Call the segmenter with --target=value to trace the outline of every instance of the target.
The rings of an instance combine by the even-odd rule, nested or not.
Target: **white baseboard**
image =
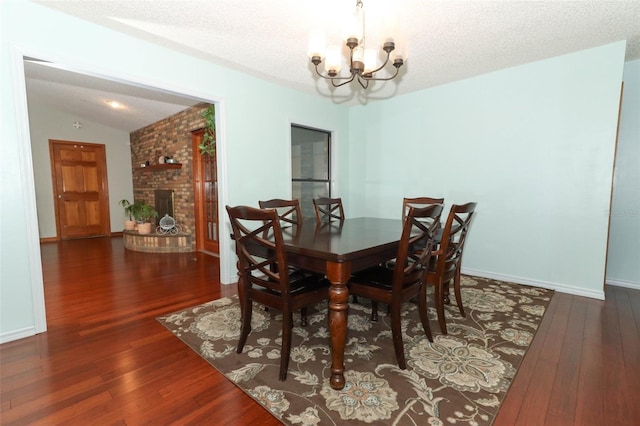
[[[32,336],[36,334],[34,326],[30,326],[24,328],[7,332],[0,334],[0,344],[9,342]]]
[[[606,282],[607,285],[611,285],[620,287],[624,287],[633,289],[640,290],[640,283],[636,282],[621,280],[611,279],[607,279]]]
[[[495,273],[466,268],[463,267],[461,271],[463,274],[498,280],[503,281],[549,289],[564,293],[587,297],[605,301],[604,288],[600,291],[588,290],[558,283],[536,280],[526,278]]]

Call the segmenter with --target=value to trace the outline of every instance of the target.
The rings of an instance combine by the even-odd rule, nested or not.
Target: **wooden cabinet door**
[[[55,204],[56,224],[59,238],[64,240],[109,235],[110,231],[110,221],[109,216],[105,145],[97,144],[50,140],[50,150],[52,165]]]

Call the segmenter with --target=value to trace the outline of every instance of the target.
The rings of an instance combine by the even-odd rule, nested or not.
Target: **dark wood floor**
[[[156,321],[156,316],[234,293],[233,286],[219,286],[217,259],[198,253],[157,255],[125,251],[120,238],[80,240],[42,245],[42,252],[48,331],[40,335],[0,345],[0,421],[1,425],[52,424],[85,425],[89,424],[138,425],[142,424],[277,425],[277,421]],[[558,293],[554,298],[533,343],[503,404],[495,425],[531,424],[536,425],[640,425],[640,291],[608,286],[606,302]]]

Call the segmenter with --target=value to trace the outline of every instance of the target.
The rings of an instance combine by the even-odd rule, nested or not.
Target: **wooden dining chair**
[[[299,224],[303,219],[300,204],[298,199],[289,200],[281,199],[271,199],[269,200],[259,201],[259,205],[261,209],[265,209],[269,208],[276,209],[280,218],[281,222],[283,222],[295,225]]]
[[[442,205],[434,205],[422,208],[409,207],[405,220],[393,270],[381,265],[356,273],[350,280],[348,284],[349,292],[378,302],[387,303],[390,307],[392,337],[398,366],[402,369],[406,369],[401,326],[402,303],[416,297],[418,298],[420,318],[427,338],[432,342],[432,337],[427,314],[427,300],[426,287],[424,283],[425,274],[428,269],[429,261],[432,252],[433,236],[443,208]]]
[[[296,225],[300,224],[303,220],[300,204],[298,199],[289,200],[283,199],[272,199],[268,200],[260,200],[259,205],[261,209],[266,209],[268,208],[276,210],[280,219],[281,225],[287,226],[286,224]],[[310,275],[312,274],[310,272],[301,270],[290,265],[289,267],[290,275],[295,272]],[[306,315],[304,311],[302,313],[302,319],[303,325],[306,325]],[[268,307],[264,308],[268,311]]]
[[[246,206],[226,207],[232,226],[238,260],[238,292],[241,308],[241,331],[236,351],[241,354],[251,329],[252,306],[254,301],[273,309],[282,310],[282,338],[279,378],[282,382],[286,379],[291,347],[293,320],[293,312],[324,300],[328,300],[329,281],[316,275],[290,274],[279,217],[275,209],[258,209]]]
[[[411,198],[405,197],[403,198],[402,213],[402,220],[404,221],[406,217],[409,207],[424,207],[435,204],[444,205],[444,198],[419,197],[415,197]]]
[[[402,207],[402,221],[404,222],[410,207],[424,207],[432,205],[444,205],[444,198],[420,197],[404,197]],[[371,321],[378,321],[378,303],[372,300]],[[434,236],[434,246],[437,246],[440,236],[438,232]],[[395,259],[387,261],[387,267],[393,268],[395,264]],[[439,219],[436,228],[440,230],[441,226]],[[387,314],[390,314],[390,308],[388,305],[387,310]]]
[[[420,197],[409,198],[405,197],[403,200],[403,205],[402,220],[404,221],[409,207],[424,207],[435,204],[440,205],[444,205],[444,198]],[[441,235],[441,231],[442,225],[440,221],[437,224],[437,231],[434,237],[434,246],[438,246]]]
[[[334,198],[321,197],[313,199],[313,201],[317,223],[323,223],[330,222],[335,220],[344,221],[345,217],[343,206],[341,198]]]
[[[439,324],[443,334],[447,334],[446,321],[443,304],[448,303],[450,282],[453,281],[456,300],[461,316],[465,316],[461,295],[460,282],[461,261],[465,242],[477,204],[476,202],[470,202],[462,205],[452,205],[446,221],[443,227],[439,246],[431,253],[436,259],[431,264],[426,276],[426,282],[435,288],[434,297]]]

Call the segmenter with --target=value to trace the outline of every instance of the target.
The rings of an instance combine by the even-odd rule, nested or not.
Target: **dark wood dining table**
[[[329,326],[332,363],[330,383],[333,389],[341,389],[345,386],[344,371],[344,350],[347,328],[348,304],[348,291],[347,284],[352,273],[371,267],[395,257],[402,231],[402,221],[398,219],[390,219],[362,217],[349,219],[317,225],[315,221],[306,221],[298,225],[283,229],[283,233],[289,264],[314,272],[325,274],[331,284],[329,292]]]

